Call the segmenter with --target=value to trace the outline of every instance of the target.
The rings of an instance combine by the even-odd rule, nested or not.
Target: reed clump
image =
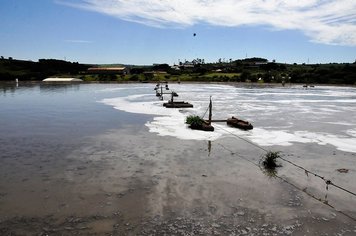
[[[277,164],[277,159],[280,158],[280,152],[269,151],[263,156],[263,160],[262,163],[265,169],[274,170],[275,168],[281,166]]]
[[[187,117],[186,120],[186,124],[189,124],[191,128],[192,127],[201,127],[203,123],[203,120],[198,116],[191,115]]]

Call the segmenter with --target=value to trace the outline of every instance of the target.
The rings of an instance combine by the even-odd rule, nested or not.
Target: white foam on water
[[[347,130],[344,136],[323,132],[293,131],[293,120],[283,119],[286,122],[271,126],[267,122],[265,128],[257,127],[250,131],[244,131],[228,127],[222,123],[214,123],[215,132],[207,132],[189,129],[185,123],[186,116],[194,114],[202,116],[206,112],[209,96],[213,95],[213,110],[215,119],[224,119],[231,115],[242,114],[242,117],[249,117],[257,119],[256,115],[262,114],[260,120],[269,119],[275,120],[284,117],[286,113],[301,114],[318,114],[323,113],[332,117],[337,112],[343,111],[343,109],[337,109],[337,103],[356,103],[355,99],[341,99],[337,97],[331,100],[312,100],[299,98],[295,100],[288,100],[287,98],[289,93],[293,93],[293,91],[285,92],[286,98],[279,101],[260,99],[256,95],[256,89],[252,93],[248,93],[249,89],[236,88],[231,86],[223,85],[180,85],[178,92],[180,97],[184,97],[194,105],[194,108],[176,109],[168,109],[162,106],[162,101],[159,101],[153,94],[139,94],[122,97],[105,99],[100,102],[113,106],[116,109],[132,113],[154,115],[153,119],[145,124],[149,129],[149,131],[155,133],[160,136],[170,136],[185,140],[215,140],[224,137],[233,135],[247,139],[261,146],[271,146],[275,145],[288,146],[293,145],[293,143],[314,143],[320,145],[333,145],[339,150],[351,152],[356,152],[356,129]],[[346,120],[333,123],[340,125],[354,125]],[[308,122],[319,122],[321,117],[315,116],[308,120]],[[332,103],[326,107],[322,106],[326,103]],[[241,92],[247,95],[242,97]],[[276,104],[288,104],[288,106],[282,105]],[[335,106],[335,110],[329,109]],[[317,105],[308,105],[313,103]],[[318,104],[323,102],[323,105]]]
[[[305,143],[315,143],[319,145],[326,145],[328,144],[334,146],[339,150],[349,152],[356,152],[356,134],[356,130],[349,131],[349,134],[352,134],[355,138],[351,138],[346,136],[336,135],[324,133],[316,133],[305,131],[299,131],[291,132],[284,130],[272,130],[272,131],[259,128],[255,128],[251,134],[247,136],[250,140],[259,145],[264,146],[272,146],[276,145],[285,146],[291,146],[294,142]]]
[[[124,97],[107,99],[103,99],[101,102],[105,104],[113,106],[116,109],[132,113],[152,115],[156,115],[153,120],[145,124],[149,129],[150,132],[156,133],[161,136],[172,136],[180,139],[187,140],[215,140],[222,136],[222,132],[208,132],[192,130],[186,126],[185,121],[186,117],[191,113],[189,108],[184,110],[187,114],[183,114],[180,109],[169,109],[162,106],[162,102],[158,101],[154,102],[138,102],[134,100],[142,97],[144,95],[130,95],[132,96]]]
[[[116,109],[131,113],[143,114],[152,115],[162,115],[173,116],[179,114],[178,110],[172,109],[167,109],[163,108],[161,102],[157,101],[148,101],[144,102],[140,101],[135,101],[136,99],[141,98],[145,95],[132,95],[132,96],[113,98],[107,99],[103,99],[101,102],[105,104],[113,106]]]
[[[276,145],[285,146],[290,146],[295,142],[306,143],[310,142],[310,140],[304,137],[289,132],[285,130],[268,130],[260,128],[254,128],[252,133],[248,136],[250,140],[259,145],[264,146],[272,146]]]
[[[346,133],[347,134],[351,136],[356,137],[356,129],[349,129],[351,130],[347,130]]]
[[[324,122],[322,123],[329,124],[339,125],[348,126],[356,126],[356,124],[355,123],[345,122]]]
[[[150,132],[156,133],[160,136],[172,136],[184,140],[209,140],[213,141],[223,136],[223,133],[217,130],[213,132],[206,132],[197,130],[193,130],[189,128],[185,123],[185,116],[182,114],[181,116],[173,117],[168,116],[160,117],[155,117],[152,122],[147,122],[146,125],[150,130]]]

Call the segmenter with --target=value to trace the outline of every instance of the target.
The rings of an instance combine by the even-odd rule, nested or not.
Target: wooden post
[[[210,96],[209,111],[209,117],[208,124],[211,125],[212,115],[212,103],[211,96]]]

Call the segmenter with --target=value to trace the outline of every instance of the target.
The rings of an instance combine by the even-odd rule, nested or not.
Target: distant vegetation
[[[334,63],[326,64],[289,64],[270,62],[263,58],[251,58],[236,60],[231,59],[227,61],[219,59],[216,63],[205,63],[204,59],[196,59],[192,61],[181,62],[177,65],[171,66],[167,64],[163,64],[148,66],[126,66],[125,73],[97,73],[99,74],[88,73],[87,68],[100,65],[87,65],[76,62],[69,62],[61,60],[47,59],[41,59],[37,62],[17,60],[10,58],[0,58],[0,80],[13,80],[17,78],[20,80],[41,80],[48,77],[55,76],[67,76],[80,78],[86,81],[109,81],[124,82],[133,81],[140,82],[173,81],[190,81],[213,82],[248,82],[271,83],[292,83],[315,84],[343,84],[356,85],[356,63],[348,63],[338,64]]]
[[[18,60],[10,58],[6,59],[2,57],[0,59],[0,80],[13,80],[17,78],[23,81],[38,80],[42,80],[48,77],[53,76],[78,76],[82,71],[86,71],[90,66],[88,65],[79,64],[78,62],[69,62],[61,60],[49,59],[41,59],[37,62]]]

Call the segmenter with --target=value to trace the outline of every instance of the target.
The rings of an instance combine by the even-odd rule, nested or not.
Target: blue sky
[[[177,63],[186,59],[203,58],[207,62],[214,62],[220,58],[228,60],[249,57],[261,57],[287,63],[309,63],[354,62],[356,58],[356,0],[204,0],[44,0],[0,0],[0,56],[36,61],[41,58],[63,59],[85,63],[121,63],[128,64]]]

